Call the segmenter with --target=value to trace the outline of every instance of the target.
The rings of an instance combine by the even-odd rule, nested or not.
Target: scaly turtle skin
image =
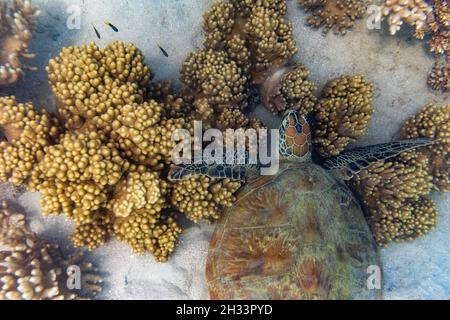
[[[369,284],[372,267],[382,268],[373,236],[359,204],[344,182],[372,163],[393,157],[404,151],[431,144],[430,140],[408,140],[357,149],[328,160],[321,166],[314,164],[311,159],[311,128],[307,120],[296,111],[287,111],[280,129],[279,149],[281,160],[280,169],[275,176],[262,176],[252,180],[240,191],[236,204],[226,211],[212,238],[206,268],[206,277],[212,299],[264,300],[269,299],[379,299],[382,295],[382,289],[374,289]],[[260,165],[209,165],[205,164],[180,165],[173,168],[169,174],[169,179],[176,180],[188,178],[194,175],[206,175],[212,177],[240,179],[254,177]]]

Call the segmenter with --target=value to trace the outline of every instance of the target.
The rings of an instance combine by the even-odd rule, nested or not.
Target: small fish
[[[115,26],[109,22],[107,21],[106,20],[105,24],[110,27],[111,27],[113,31],[118,32],[119,32],[119,29]]]
[[[169,56],[169,55],[165,49],[163,48],[158,44],[157,45],[158,47],[164,55],[164,56],[168,58]]]
[[[93,23],[92,26],[99,40],[100,38],[101,40],[101,36],[99,32],[94,25]]]

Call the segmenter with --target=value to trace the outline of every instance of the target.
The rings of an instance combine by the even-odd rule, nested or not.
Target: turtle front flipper
[[[172,167],[170,171],[168,176],[169,180],[174,181],[178,181],[188,179],[194,176],[202,175],[207,176],[211,178],[218,178],[223,179],[228,178],[234,180],[238,180],[245,181],[259,174],[258,173],[257,166],[245,165],[237,165],[217,164],[209,165],[205,163],[200,164],[195,164],[177,165]]]
[[[323,167],[331,172],[336,178],[344,180],[351,180],[354,176],[374,163],[392,158],[406,151],[412,150],[417,148],[434,144],[436,142],[431,139],[413,139],[411,140],[406,140],[360,148],[344,152],[338,156],[326,160]]]

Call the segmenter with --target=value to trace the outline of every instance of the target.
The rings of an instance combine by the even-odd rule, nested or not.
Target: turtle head
[[[299,111],[294,110],[290,110],[285,113],[280,129],[279,128],[280,134],[279,142],[280,148],[280,157],[295,162],[311,161],[312,140],[311,133],[311,126],[306,116],[302,115]]]

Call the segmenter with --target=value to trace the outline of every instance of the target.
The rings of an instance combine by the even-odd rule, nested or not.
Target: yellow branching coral
[[[61,254],[58,245],[40,239],[30,230],[23,213],[4,202],[0,206],[0,225],[10,227],[9,234],[0,238],[0,244],[5,248],[0,253],[0,300],[70,300],[87,298],[101,291],[102,278],[98,275],[95,267],[90,263],[82,261],[82,254],[77,254],[66,258]],[[68,276],[69,268],[76,264],[82,273],[81,286],[82,292],[68,289]]]
[[[354,180],[355,189],[361,194],[364,202],[371,208],[379,207],[382,205],[397,209],[401,207],[406,200],[417,200],[421,197],[430,193],[432,186],[431,182],[432,178],[428,171],[429,167],[428,158],[422,154],[412,151],[404,153],[397,157],[391,160],[382,162],[377,162],[357,175]]]
[[[207,97],[209,103],[216,105],[231,105],[237,107],[241,107],[245,100],[248,82],[247,76],[243,74],[242,70],[237,63],[229,58],[226,52],[209,50],[201,50],[191,54],[183,66],[182,75],[183,82],[201,96]]]
[[[190,178],[191,179],[174,183],[172,194],[172,205],[179,210],[186,214],[187,218],[196,223],[202,220],[207,221],[213,221],[219,219],[223,208],[231,206],[235,200],[234,194],[241,187],[241,183],[227,179],[221,181],[203,176]]]
[[[431,138],[436,140],[435,144],[419,151],[424,154],[429,158],[430,164],[430,171],[433,176],[433,183],[435,188],[443,192],[450,192],[450,104],[442,107],[429,104],[419,113],[414,117],[408,120],[402,129],[401,134],[403,138],[411,139],[421,137]]]
[[[436,205],[433,200],[426,198],[421,198],[416,201],[408,201],[398,208],[392,208],[381,206],[372,211],[370,220],[377,243],[381,246],[386,246],[391,242],[402,242],[414,240],[434,230],[438,222],[438,213]]]
[[[170,254],[174,251],[178,236],[182,233],[182,229],[177,222],[177,216],[171,213],[150,211],[146,209],[141,209],[132,212],[127,218],[117,218],[114,227],[114,231],[118,239],[127,243],[133,250],[136,254],[144,254],[146,251],[152,253],[157,261],[164,262],[168,260]]]
[[[165,181],[160,179],[159,174],[155,172],[150,172],[145,169],[145,167],[140,167],[135,171],[128,173],[127,177],[116,187],[114,196],[109,205],[110,210],[114,213],[115,216],[125,218],[129,216],[135,211],[145,209],[147,213],[153,216],[156,215],[166,207],[166,198],[169,186]]]
[[[249,38],[253,51],[254,67],[254,71],[258,72],[262,72],[275,65],[282,66],[288,60],[298,52],[295,41],[293,38],[293,28],[292,24],[287,22],[284,18],[286,11],[286,7],[280,8],[279,6],[276,11],[261,4],[263,1],[254,6],[245,26],[244,31]],[[284,1],[277,1],[280,3],[284,3]]]
[[[309,110],[315,102],[314,91],[316,86],[307,80],[309,73],[305,66],[298,64],[292,64],[286,65],[298,50],[292,33],[293,29],[292,24],[286,21],[285,16],[287,8],[285,0],[261,1],[262,0],[230,1],[222,0],[214,3],[204,16],[204,25],[205,37],[204,48],[190,55],[184,65],[182,76],[183,81],[189,88],[195,92],[195,100],[201,100],[201,106],[206,107],[205,98],[216,116],[225,108],[239,108],[243,110],[248,106],[251,96],[250,92],[252,85],[259,89],[264,97],[263,102],[267,107],[275,113],[281,113],[290,107]]]
[[[110,108],[125,104],[142,103],[146,92],[146,87],[153,77],[150,68],[143,63],[144,58],[140,51],[132,44],[126,45],[121,42],[114,42],[105,49],[101,49],[93,43],[77,47],[67,47],[63,49],[59,56],[54,59],[50,60],[47,70],[49,74],[49,81],[58,103],[58,110],[66,122],[66,127],[72,129],[82,127],[85,121],[104,114]]]
[[[24,75],[26,70],[35,70],[35,68],[26,65],[20,60],[25,59],[32,59],[36,55],[29,53],[29,44],[32,37],[32,31],[41,12],[32,6],[30,0],[14,0],[9,8],[8,4],[8,0],[1,0],[0,5],[0,86],[9,85],[13,84],[20,80]]]
[[[299,4],[305,7],[308,11],[312,11],[312,15],[308,18],[307,23],[309,25],[317,28],[324,27],[324,33],[326,33],[333,29],[335,33],[344,35],[350,29],[354,27],[357,19],[361,19],[365,13],[367,5],[366,1],[360,0],[298,0]]]
[[[316,108],[315,142],[321,155],[324,157],[336,156],[346,148],[348,144],[363,136],[374,111],[372,107],[373,97],[374,92],[373,85],[369,83],[361,76],[343,76],[328,83],[323,92],[323,97],[319,102]]]
[[[41,202],[44,214],[52,214],[59,213],[61,208],[65,214],[74,219],[80,225],[92,222],[92,213],[104,206],[108,199],[108,188],[114,187],[121,179],[124,172],[130,168],[129,162],[122,158],[114,143],[108,140],[100,134],[95,132],[88,132],[84,133],[69,133],[63,136],[59,144],[47,148],[45,156],[39,164],[39,168],[46,182],[37,187],[43,195]]]
[[[6,136],[6,141],[0,142],[0,149],[3,153],[0,157],[0,181],[8,181],[17,185],[23,185],[28,187],[29,189],[34,190],[39,179],[36,169],[37,163],[44,157],[44,148],[51,144],[57,137],[60,132],[58,122],[53,118],[47,112],[39,113],[32,104],[23,104],[17,103],[15,97],[4,97],[0,99],[0,131]]]
[[[87,248],[90,252],[104,245],[107,241],[108,235],[108,231],[106,226],[95,222],[93,222],[77,226],[74,232],[71,236],[71,240],[75,248]]]

